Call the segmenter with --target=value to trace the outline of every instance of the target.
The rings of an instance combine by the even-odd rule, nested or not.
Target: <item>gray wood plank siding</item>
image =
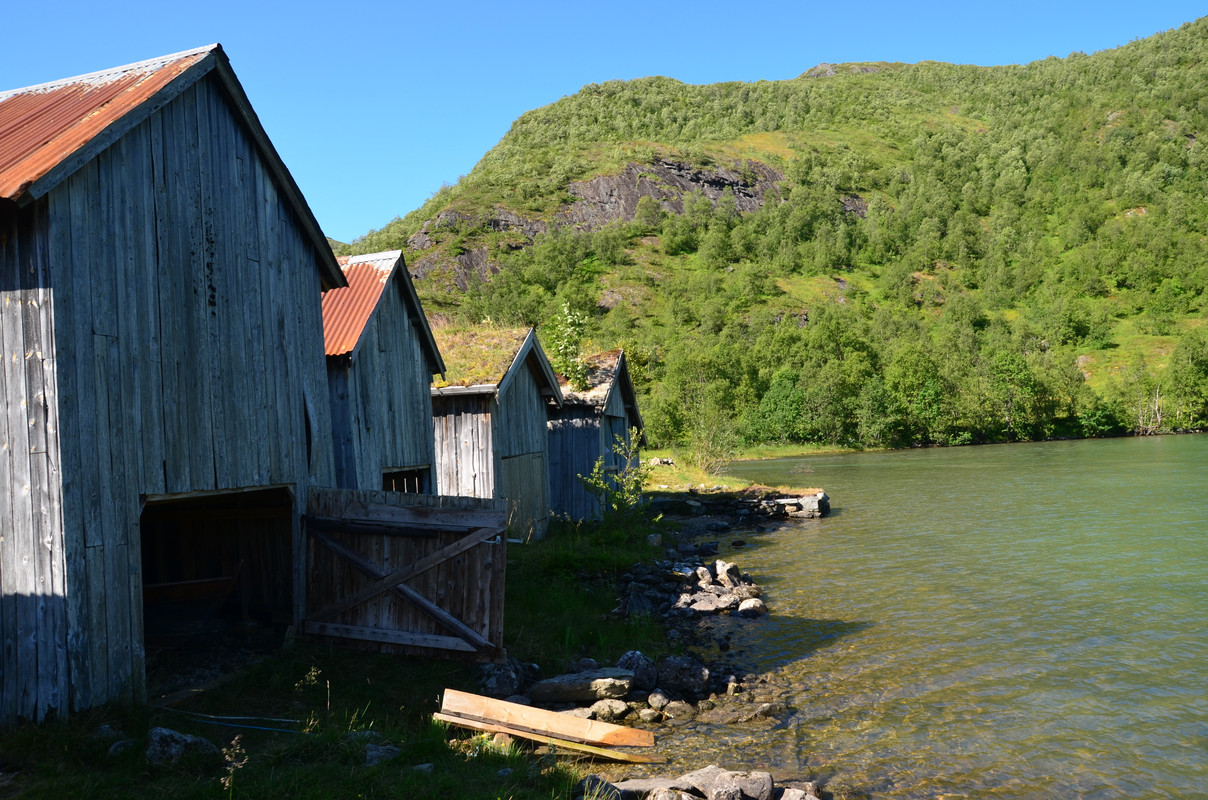
[[[626,408],[620,389],[614,383],[602,406],[568,400],[561,409],[551,411],[549,425],[551,511],[577,519],[595,520],[600,518],[602,511],[597,497],[589,492],[578,476],[590,474],[598,458],[603,458],[606,469],[616,471],[625,465],[613,449],[618,437],[626,445],[630,444],[630,429],[638,425]]]
[[[499,467],[499,460],[492,436],[492,421],[497,404],[492,394],[432,396],[434,426],[437,494],[444,495],[489,498],[497,498],[495,477]]]
[[[288,485],[302,498],[309,484],[331,485],[334,479],[316,256],[213,74],[203,78],[28,207],[0,209],[0,333],[3,337],[5,414],[0,416],[0,492],[14,499],[0,510],[0,723],[140,697],[144,691],[139,522],[143,496]],[[295,522],[294,558],[305,551]]]
[[[335,442],[342,452],[337,461],[337,485],[343,488],[376,491],[381,489],[383,472],[422,467],[432,469],[435,460],[432,417],[431,376],[419,334],[408,310],[398,276],[385,290],[374,315],[367,325],[351,362],[346,359],[329,358],[328,365]]]
[[[549,495],[548,443],[546,402],[531,368],[523,364],[500,396],[489,394],[457,394],[433,397],[438,493],[509,499],[509,521],[513,535],[543,537],[548,527]]]
[[[577,476],[590,474],[597,458],[601,453],[601,428],[596,409],[582,404],[567,404],[552,416],[549,423],[549,452],[550,507],[553,512],[578,520],[599,518],[601,509],[597,498],[589,492]]]

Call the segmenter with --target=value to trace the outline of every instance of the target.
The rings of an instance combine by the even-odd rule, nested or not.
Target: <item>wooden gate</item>
[[[384,492],[311,489],[304,524],[308,546],[305,632],[312,634],[377,643],[385,649],[410,648],[471,654],[480,660],[497,660],[503,657],[502,627],[506,554],[506,509],[503,501],[474,498],[424,496]]]

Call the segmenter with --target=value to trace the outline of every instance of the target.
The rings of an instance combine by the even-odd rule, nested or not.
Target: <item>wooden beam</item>
[[[655,737],[651,731],[582,718],[451,689],[445,689],[441,712],[451,715],[510,727],[518,730],[529,731],[594,745],[650,747],[655,744]]]
[[[409,536],[420,538],[434,538],[441,532],[428,527],[421,527],[405,524],[385,522],[368,522],[361,520],[330,518],[306,516],[304,520],[308,530],[351,534]],[[468,529],[459,526],[451,532],[462,532]]]
[[[460,638],[375,628],[328,623],[306,622],[303,629],[307,634],[338,637],[393,644],[472,653],[477,652],[475,648]]]
[[[592,755],[610,760],[633,763],[666,763],[666,757],[634,754],[571,741],[533,732],[522,731],[508,726],[473,720],[436,712],[432,718],[457,726],[485,732],[500,733],[528,739],[549,745]]]
[[[321,610],[310,616],[313,621],[328,620],[414,577],[476,546],[486,540],[505,532],[502,528],[482,528],[431,554],[390,574],[377,579],[354,594],[345,598],[335,605]]]

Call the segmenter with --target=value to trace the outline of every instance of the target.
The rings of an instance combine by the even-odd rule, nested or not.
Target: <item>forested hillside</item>
[[[450,321],[540,325],[549,350],[627,348],[653,443],[684,444],[706,459],[742,442],[817,442],[864,446],[965,443],[1198,428],[1208,419],[1208,155],[1208,19],[1110,51],[993,69],[935,63],[823,65],[791,81],[691,86],[664,77],[598,84],[521,117],[467,177],[437,192],[424,207],[350,244],[357,253],[403,246],[429,312]]]

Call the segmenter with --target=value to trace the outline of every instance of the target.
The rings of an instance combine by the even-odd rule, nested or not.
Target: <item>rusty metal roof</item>
[[[107,70],[19,89],[0,91],[0,196],[24,205],[45,194],[89,160],[205,75],[215,74],[255,144],[284,199],[296,213],[303,233],[312,244],[324,288],[345,286],[345,280],[314,215],[268,137],[219,44],[212,45]]]
[[[352,353],[381,298],[385,288],[400,259],[401,249],[379,253],[337,258],[349,286],[329,290],[323,294],[322,304],[325,350],[328,356],[338,356]]]
[[[352,356],[391,279],[402,282],[405,303],[409,307],[412,322],[427,357],[429,373],[444,372],[445,366],[408,272],[400,250],[337,258],[348,284],[346,288],[330,289],[323,294],[322,307],[326,356]]]
[[[179,76],[209,55],[218,45],[209,46],[103,71],[24,88],[0,92],[0,196],[16,201],[34,183],[86,145],[116,121],[154,96]]]

